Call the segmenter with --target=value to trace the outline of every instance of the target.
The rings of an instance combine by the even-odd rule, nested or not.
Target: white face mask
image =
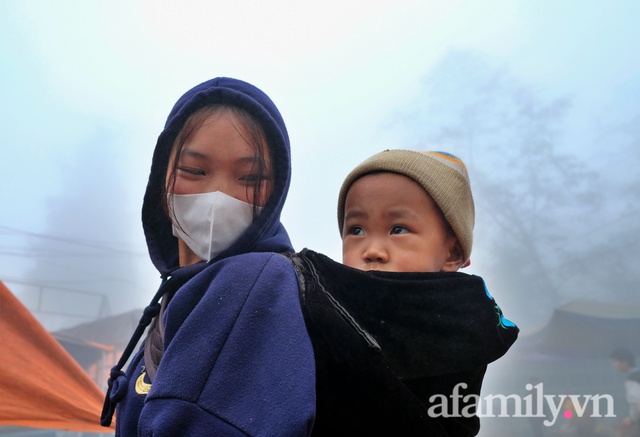
[[[220,192],[220,191],[204,193],[183,195],[171,195],[173,213],[179,225],[173,224],[173,235],[179,238],[201,259],[208,262],[233,244],[249,227],[253,221],[253,206]]]

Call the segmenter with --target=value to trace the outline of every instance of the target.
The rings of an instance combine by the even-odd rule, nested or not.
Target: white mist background
[[[0,126],[2,149],[0,160],[0,278],[50,331],[147,305],[160,280],[148,259],[140,222],[140,210],[154,144],[174,101],[191,86],[216,76],[230,76],[252,82],[270,95],[283,114],[292,141],[293,179],[282,219],[297,250],[307,246],[340,261],[341,253],[336,221],[336,199],[342,180],[351,168],[370,155],[386,148],[418,148],[450,151],[468,163],[478,212],[472,262],[467,272],[483,276],[507,317],[526,329],[546,322],[555,307],[577,298],[639,302],[638,283],[631,273],[638,258],[640,128],[640,52],[639,3],[632,0],[609,2],[490,0],[481,2],[453,1],[336,2],[254,1],[6,1],[0,3]]]

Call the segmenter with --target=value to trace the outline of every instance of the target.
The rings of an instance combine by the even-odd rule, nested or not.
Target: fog
[[[468,164],[477,212],[471,273],[481,275],[506,315],[526,332],[546,322],[557,307],[579,298],[618,303],[640,302],[636,272],[640,257],[640,62],[638,16],[640,5],[632,0],[619,2],[487,1],[480,5],[463,2],[397,2],[363,6],[329,2],[312,6],[283,1],[257,6],[242,2],[216,2],[216,8],[158,2],[56,2],[56,7],[37,2],[8,1],[0,4],[0,100],[2,144],[0,201],[0,278],[50,331],[145,306],[160,282],[148,258],[140,221],[140,209],[155,140],[174,101],[191,86],[212,77],[226,75],[250,81],[265,90],[279,106],[291,135],[294,177],[282,219],[297,250],[307,247],[341,260],[340,243],[335,216],[338,188],[350,169],[370,155],[387,148],[442,150],[459,156]]]

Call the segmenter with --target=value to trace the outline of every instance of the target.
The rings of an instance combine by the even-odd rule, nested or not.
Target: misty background
[[[286,121],[292,144],[293,180],[282,219],[297,250],[307,247],[342,260],[335,213],[338,190],[347,172],[365,158],[386,148],[441,150],[460,156],[468,166],[476,204],[475,242],[468,272],[482,276],[507,317],[526,331],[545,323],[555,308],[577,299],[640,304],[637,273],[640,262],[640,34],[638,1],[488,1],[302,2],[283,0],[270,2],[70,1],[45,2],[8,0],[0,3],[0,130],[2,137],[0,200],[0,278],[50,331],[146,306],[159,284],[159,276],[149,261],[140,222],[140,210],[155,141],[175,100],[191,86],[218,75],[236,77],[257,85],[272,97]]]
[[[147,256],[139,215],[152,149],[171,105],[189,87],[216,75],[243,78],[266,90],[280,107],[291,134],[294,177],[283,220],[297,249],[308,247],[340,260],[340,243],[335,216],[337,191],[348,170],[368,156],[386,148],[444,150],[460,156],[469,167],[477,208],[476,239],[469,272],[483,276],[508,316],[524,327],[544,320],[555,307],[577,298],[623,302],[640,300],[634,267],[640,263],[639,243],[640,73],[639,33],[631,19],[640,7],[635,1],[606,4],[598,2],[487,2],[483,8],[463,2],[430,2],[372,6],[369,10],[333,4],[334,8],[277,2],[272,6],[222,2],[223,8],[165,3],[60,2],[54,5],[12,1],[0,4],[2,64],[1,100],[3,142],[0,231],[0,276],[49,330],[146,305],[159,282]]]

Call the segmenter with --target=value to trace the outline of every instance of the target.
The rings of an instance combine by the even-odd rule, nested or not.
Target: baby
[[[474,203],[466,168],[459,159],[446,153],[387,150],[371,157],[355,168],[343,182],[338,201],[338,222],[343,244],[343,265],[323,255],[306,249],[292,257],[300,276],[301,300],[307,328],[314,348],[316,371],[316,416],[312,436],[353,435],[415,435],[467,437],[477,435],[480,426],[476,406],[487,365],[504,355],[517,337],[518,328],[503,316],[500,308],[488,292],[481,277],[456,272],[469,263],[474,225]]]
[[[468,265],[472,246],[474,219],[474,204],[467,171],[462,161],[454,156],[443,152],[421,152],[405,150],[387,150],[371,157],[355,168],[347,177],[340,192],[338,206],[338,221],[343,243],[343,264],[362,270],[377,270],[401,272],[453,272]]]

